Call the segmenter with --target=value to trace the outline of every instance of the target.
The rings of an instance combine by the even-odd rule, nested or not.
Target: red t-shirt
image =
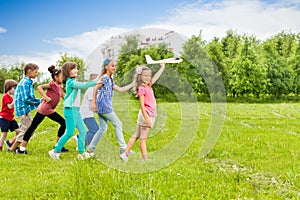
[[[142,85],[138,87],[138,96],[140,96],[144,95],[144,104],[146,111],[150,118],[151,117],[155,117],[157,116],[156,109],[156,102],[153,90],[151,86],[149,85]]]
[[[0,112],[0,116],[5,119],[9,121],[13,121],[14,117],[14,105],[10,110],[7,105],[7,104],[11,104],[13,101],[13,97],[11,96],[7,93],[6,92],[2,99],[2,111]]]
[[[42,101],[42,103],[38,106],[37,111],[38,112],[43,115],[49,115],[55,112],[54,110],[59,102],[62,93],[62,89],[60,85],[59,85],[54,81],[52,81],[48,84],[50,84],[50,88],[47,89],[46,95],[51,98],[51,101],[47,103],[46,101]]]

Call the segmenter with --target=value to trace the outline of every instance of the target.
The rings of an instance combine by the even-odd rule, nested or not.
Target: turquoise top
[[[81,89],[86,89],[88,88],[96,85],[96,82],[92,80],[87,82],[79,82],[73,78],[67,78],[66,83],[66,95],[64,99],[64,107],[73,107],[73,104],[79,92],[79,95],[81,95]]]

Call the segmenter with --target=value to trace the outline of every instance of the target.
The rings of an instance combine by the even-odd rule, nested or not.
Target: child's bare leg
[[[20,130],[19,129],[15,129],[16,134],[15,135],[15,136],[9,139],[9,143],[12,144],[16,141],[16,136],[19,134]]]
[[[28,142],[27,142],[23,140],[21,145],[22,147],[26,147]]]
[[[12,152],[13,151],[17,148],[20,143],[21,142],[15,141],[11,147],[9,148]]]
[[[126,150],[126,155],[129,155],[129,153],[135,143],[138,138],[137,136],[141,135],[140,134],[140,126],[137,126],[135,134],[132,136],[128,142]]]
[[[147,141],[148,134],[150,130],[150,128],[146,127],[141,127],[141,131],[140,144],[140,149],[142,154],[142,158],[145,160],[149,159],[148,158],[147,153],[146,141]]]
[[[0,148],[4,147],[3,146],[4,140],[5,140],[7,136],[7,132],[2,132],[2,135],[0,139]],[[1,148],[1,150],[2,150],[2,149]]]
[[[7,132],[2,132],[2,135],[0,139],[0,151],[4,150],[3,149],[3,145],[4,141],[5,140],[7,136]]]

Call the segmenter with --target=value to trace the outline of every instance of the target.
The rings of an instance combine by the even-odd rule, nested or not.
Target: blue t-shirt
[[[113,112],[112,104],[113,90],[114,83],[110,77],[106,75],[104,75],[100,78],[104,78],[102,85],[102,87],[98,89],[97,97],[96,102],[98,110],[98,113],[103,114],[105,114]]]

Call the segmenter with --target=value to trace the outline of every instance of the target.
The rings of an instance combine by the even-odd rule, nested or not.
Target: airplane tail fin
[[[147,64],[150,64],[154,61],[153,60],[150,56],[151,55],[145,55],[146,60]]]

